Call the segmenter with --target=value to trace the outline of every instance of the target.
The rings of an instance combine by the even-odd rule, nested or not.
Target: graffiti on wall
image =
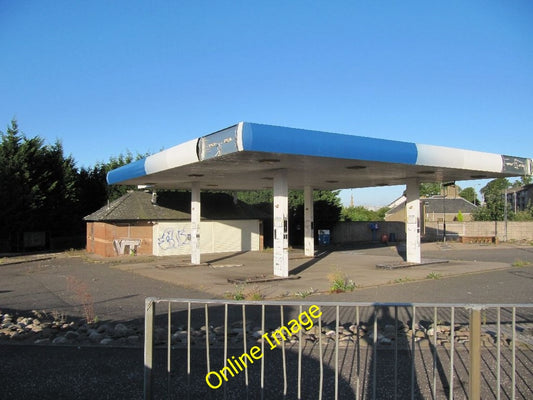
[[[114,240],[113,243],[116,254],[121,255],[126,254],[126,250],[129,249],[129,253],[133,255],[137,254],[137,247],[141,245],[142,240],[140,239],[117,239],[119,240]]]
[[[163,231],[161,236],[157,240],[159,248],[164,251],[170,249],[174,249],[190,244],[190,234],[185,231],[185,229],[178,229],[168,228]]]

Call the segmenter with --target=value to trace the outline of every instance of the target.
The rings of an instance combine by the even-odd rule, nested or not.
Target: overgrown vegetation
[[[340,293],[348,291],[353,291],[356,287],[355,282],[347,277],[343,272],[339,271],[335,271],[327,275],[330,283],[330,293]]]

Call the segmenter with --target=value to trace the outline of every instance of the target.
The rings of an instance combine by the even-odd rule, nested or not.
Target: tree
[[[271,204],[273,201],[273,191],[269,189],[263,189],[265,190],[245,191],[237,192],[237,198],[242,201],[246,203],[251,205],[266,204]]]
[[[71,157],[64,157],[61,143],[57,141],[52,145],[45,145],[44,140],[37,136],[32,138],[27,137],[19,131],[17,121],[13,119],[5,134],[1,132],[0,153],[0,202],[3,206],[0,212],[0,236],[9,243],[6,247],[11,248],[20,248],[22,243],[21,238],[23,232],[38,231],[60,231],[66,234],[76,229],[81,229],[77,213],[77,195],[76,191],[77,177],[77,172],[74,161]]]
[[[362,206],[358,206],[354,207],[349,207],[343,208],[341,215],[341,220],[346,221],[384,221],[386,212],[390,209],[387,207],[383,207],[376,211],[370,210]]]
[[[477,198],[476,192],[474,188],[472,187],[467,187],[459,192],[459,196],[472,203],[476,205],[479,205],[479,201]]]
[[[514,182],[512,186],[514,188],[525,186],[531,184],[533,180],[533,176],[529,175],[525,176],[523,176],[519,179]]]
[[[78,176],[78,193],[80,205],[80,212],[83,217],[95,211],[106,204],[106,202],[115,200],[123,195],[129,190],[135,189],[135,186],[127,185],[108,185],[106,178],[108,172],[112,170],[141,159],[147,157],[149,153],[142,154],[138,153],[134,156],[129,150],[125,154],[121,154],[111,157],[108,162],[99,162],[93,167],[80,169]]]
[[[483,207],[479,207],[474,214],[474,219],[481,221],[496,221],[504,219],[505,209],[505,200],[504,195],[505,191],[510,185],[509,181],[505,178],[498,178],[489,182],[486,186],[481,189],[481,192],[484,198],[485,205]]]
[[[441,187],[442,187],[440,183],[421,183],[419,188],[420,192],[420,197],[430,197],[434,195],[438,195],[441,194]]]

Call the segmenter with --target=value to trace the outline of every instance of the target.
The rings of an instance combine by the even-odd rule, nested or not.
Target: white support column
[[[273,213],[274,221],[274,230],[273,234],[274,240],[274,254],[273,258],[274,266],[274,276],[288,277],[288,205],[288,189],[287,174],[286,170],[279,170],[274,176],[274,209]]]
[[[419,182],[415,180],[407,181],[406,196],[406,262],[421,263],[420,233],[420,211],[419,188]]]
[[[304,222],[305,226],[304,231],[304,248],[305,256],[312,257],[314,256],[314,212],[313,189],[309,186],[305,186],[304,191]]]
[[[200,264],[200,222],[201,210],[200,187],[198,183],[193,183],[191,193],[191,237],[190,241],[191,255],[191,264]]]

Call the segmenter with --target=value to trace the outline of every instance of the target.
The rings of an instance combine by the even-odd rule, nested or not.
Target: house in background
[[[508,204],[514,212],[525,211],[528,207],[533,206],[533,183],[528,185],[508,189],[507,194],[507,200]]]
[[[426,198],[420,198],[420,206],[421,214],[420,219],[422,223],[427,222],[435,222],[444,221],[449,222],[458,220],[458,216],[462,215],[463,221],[471,221],[473,213],[477,208],[474,204],[461,197],[453,197],[451,198],[440,195],[437,195]],[[385,214],[385,221],[398,221],[405,222],[406,215],[405,204],[405,199]]]
[[[87,251],[105,257],[112,257],[127,254],[152,255],[160,256],[190,254],[190,193],[177,191],[156,193],[141,191],[131,191],[83,219],[87,222],[87,236],[86,247]],[[271,217],[257,209],[235,199],[229,194],[204,192],[202,196],[200,231],[200,249],[202,253],[210,253],[252,251],[262,250],[263,242],[263,220]]]

